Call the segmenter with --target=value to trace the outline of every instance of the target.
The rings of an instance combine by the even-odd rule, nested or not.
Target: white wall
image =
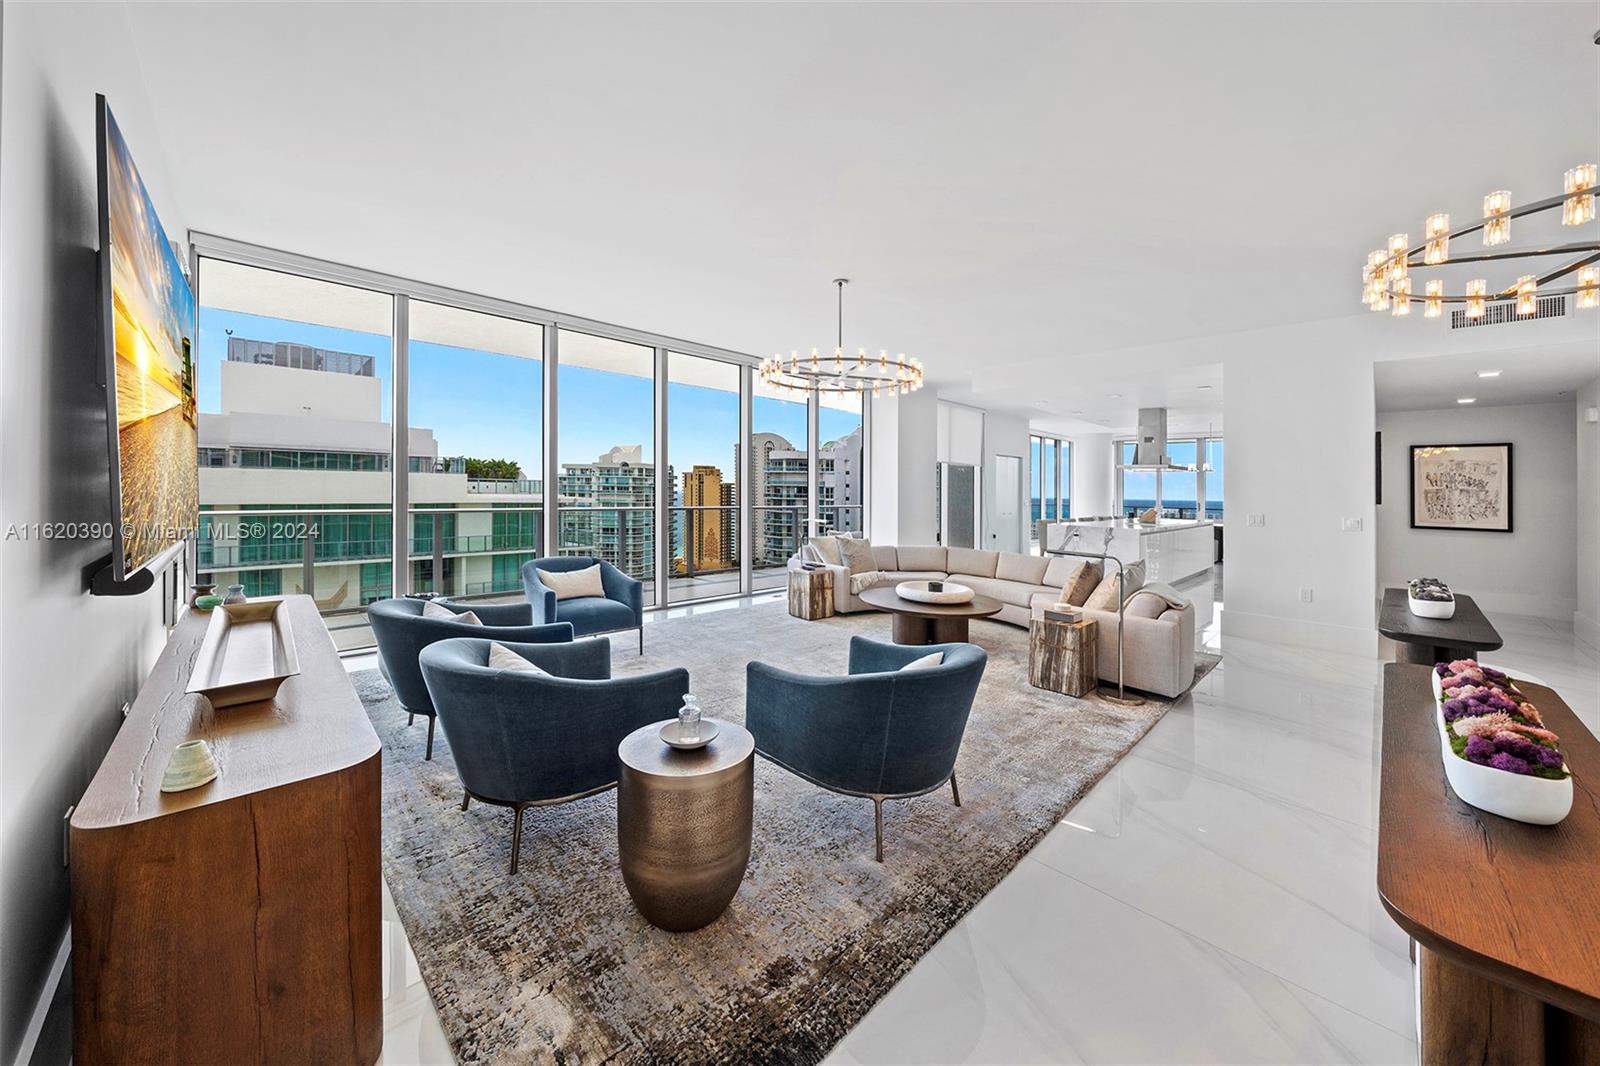
[[[1600,408],[1600,376],[1578,391],[1575,404],[1576,436],[1575,474],[1577,485],[1575,524],[1576,565],[1575,570],[1576,605],[1573,618],[1576,635],[1591,646],[1600,650],[1600,423],[1587,421],[1587,411]]]
[[[1383,435],[1383,504],[1377,507],[1377,594],[1384,588],[1403,586],[1408,578],[1423,576],[1442,578],[1453,589],[1471,596],[1485,611],[1533,615],[1567,622],[1575,612],[1577,569],[1575,480],[1577,476],[1573,402],[1498,406],[1477,408],[1380,413],[1376,425]],[[1512,533],[1414,529],[1410,527],[1410,449],[1411,445],[1512,442],[1513,446]]]
[[[1030,468],[1028,419],[996,410],[985,414],[983,442],[983,488],[984,508],[982,546],[987,549],[1015,552],[1026,552],[1028,544],[1029,525],[1032,521],[1028,483]],[[1000,500],[997,494],[1000,487],[997,458],[1002,455],[1016,456],[1020,464],[1016,498],[1012,503],[1018,517],[1013,530],[1002,531],[996,523]]]
[[[0,134],[0,278],[0,524],[109,520],[107,429],[96,367],[100,357],[96,276],[97,212],[94,93],[105,92],[169,232],[182,239],[187,225],[170,200],[161,148],[144,95],[124,5],[4,4]],[[84,590],[83,567],[109,551],[109,541],[9,540],[0,541],[0,766],[3,770],[3,875],[0,879],[0,1062],[15,1060],[68,929],[68,878],[62,863],[62,816],[81,795],[120,723],[119,706],[133,696],[163,643],[161,582],[141,597],[91,599]],[[45,1045],[65,1035],[52,1024],[39,1055],[64,1061],[68,1048]]]
[[[872,540],[884,544],[934,544],[936,525],[935,495],[938,431],[938,402],[931,389],[871,400],[873,441],[871,453]]]
[[[1072,477],[1070,504],[1071,514],[1075,517],[1116,514],[1116,492],[1113,456],[1113,434],[1106,433],[1070,436]]]

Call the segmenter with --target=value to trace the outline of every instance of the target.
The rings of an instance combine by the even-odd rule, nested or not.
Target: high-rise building
[[[649,580],[653,577],[654,553],[655,466],[642,460],[642,445],[615,446],[592,463],[563,463],[559,482],[560,534],[557,554],[571,556],[589,556],[608,561],[633,577]],[[670,465],[665,473],[671,483],[672,471]]]
[[[220,411],[199,414],[200,522],[197,544],[199,576],[222,585],[241,583],[249,596],[310,592],[324,611],[352,610],[394,593],[392,566],[391,468],[392,428],[381,417],[382,388],[371,356],[230,336],[227,359],[219,365]],[[411,589],[463,595],[518,591],[521,563],[539,555],[542,482],[469,479],[463,458],[442,456],[432,429],[410,428],[406,461],[413,508],[410,524]],[[441,573],[434,575],[436,533]]]
[[[808,454],[777,433],[766,432],[751,434],[755,539],[755,566],[780,566],[797,550],[805,532],[808,507]],[[846,436],[823,444],[818,455],[818,513],[826,529],[841,532],[862,530],[862,435],[859,426]]]
[[[684,515],[682,553],[675,561],[675,568],[680,574],[724,570],[732,567],[737,557],[732,548],[733,516],[722,509],[732,505],[734,485],[724,482],[721,469],[715,466],[697,464],[683,475],[682,507]]]

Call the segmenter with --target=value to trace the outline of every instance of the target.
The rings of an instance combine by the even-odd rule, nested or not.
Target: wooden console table
[[[1551,729],[1560,734],[1577,795],[1570,815],[1556,826],[1532,826],[1491,815],[1458,799],[1445,780],[1428,667],[1385,664],[1377,887],[1384,907],[1414,942],[1421,987],[1421,1060],[1422,1064],[1600,1062],[1600,884],[1595,872],[1600,849],[1600,798],[1593,786],[1600,769],[1600,743],[1551,689],[1521,684]]]
[[[380,745],[313,601],[307,595],[286,597],[301,673],[285,682],[275,699],[216,710],[204,698],[184,693],[210,615],[190,612],[174,631],[71,820],[74,1061],[79,1062],[374,1063],[381,1048]],[[170,795],[158,791],[169,755],[179,741],[206,739],[221,770],[214,782]]]
[[[1455,615],[1449,619],[1428,619],[1411,613],[1406,588],[1388,588],[1384,592],[1378,626],[1381,634],[1396,642],[1396,661],[1429,665],[1465,658],[1476,658],[1479,652],[1498,649],[1504,642],[1471,596],[1455,594]]]

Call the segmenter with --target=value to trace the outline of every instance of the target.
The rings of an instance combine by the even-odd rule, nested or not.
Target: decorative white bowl
[[[1438,675],[1435,671],[1431,676],[1436,705],[1435,719],[1439,734],[1446,778],[1458,797],[1472,806],[1506,818],[1530,824],[1553,825],[1563,820],[1570,812],[1573,801],[1572,777],[1556,780],[1512,773],[1473,763],[1456,755],[1452,749],[1442,710],[1443,695]]]
[[[951,605],[969,603],[974,597],[974,591],[968,587],[948,581],[943,582],[943,590],[936,592],[929,590],[929,580],[902,582],[895,587],[897,595],[910,601],[939,605]]]
[[[218,777],[218,768],[208,746],[204,740],[191,740],[179,743],[169,757],[160,788],[161,792],[178,792],[198,787]]]
[[[1456,605],[1454,599],[1442,601],[1421,600],[1411,597],[1408,591],[1408,601],[1410,612],[1419,617],[1434,619],[1449,619],[1454,616]]]

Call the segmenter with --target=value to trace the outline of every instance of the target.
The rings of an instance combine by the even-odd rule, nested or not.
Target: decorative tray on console
[[[941,582],[942,588],[938,590],[930,589],[928,580],[903,582],[896,585],[895,590],[899,597],[916,602],[938,605],[956,605],[972,602],[975,593],[969,587],[948,581]]]
[[[198,652],[186,692],[206,696],[215,709],[274,698],[283,681],[300,672],[289,618],[282,599],[275,598],[223,605],[215,609]]]

